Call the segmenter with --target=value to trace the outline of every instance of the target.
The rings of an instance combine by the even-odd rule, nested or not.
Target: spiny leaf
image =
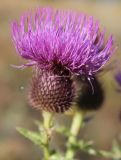
[[[57,127],[55,127],[56,132],[60,133],[67,137],[73,136],[72,135],[67,127],[63,126],[59,127],[61,126]]]
[[[33,144],[40,145],[38,146],[44,145],[42,141],[42,138],[40,133],[37,133],[33,131],[28,130],[28,129],[17,127],[17,131],[25,137],[32,141],[33,142],[35,143]]]
[[[39,131],[42,132],[44,131],[44,128],[43,123],[39,122],[41,121],[35,120],[34,122],[36,126],[37,126]]]

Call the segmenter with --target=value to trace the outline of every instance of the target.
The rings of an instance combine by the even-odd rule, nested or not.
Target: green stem
[[[44,141],[43,152],[43,156],[44,156],[43,160],[49,160],[50,158],[50,153],[51,155],[50,151],[49,144],[51,138],[52,130],[53,123],[54,119],[53,117],[54,117],[52,113],[42,111],[44,112],[42,112],[43,118],[43,124],[45,132],[43,134]]]
[[[73,144],[77,143],[76,142],[76,139],[82,124],[83,117],[83,113],[78,111],[77,110],[73,118],[72,123],[70,130],[70,135],[68,139],[68,146],[66,154],[66,160],[72,160],[74,158],[75,150],[73,146]]]
[[[43,116],[44,124],[44,128],[48,130],[49,129],[53,126],[53,117],[54,117],[53,113],[48,112],[44,112],[44,110],[42,114]]]

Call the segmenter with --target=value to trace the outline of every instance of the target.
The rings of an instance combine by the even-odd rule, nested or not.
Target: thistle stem
[[[76,111],[73,118],[72,123],[70,130],[70,136],[69,136],[67,144],[68,144],[67,148],[66,157],[65,155],[66,159],[67,160],[72,160],[74,158],[75,150],[74,145],[76,142],[77,136],[82,125],[83,117],[83,113],[78,111]]]
[[[51,155],[50,148],[49,149],[49,144],[51,137],[52,132],[52,128],[54,120],[54,118],[52,117],[54,117],[52,113],[42,111],[44,112],[42,112],[43,118],[43,125],[45,132],[43,134],[44,141],[43,150],[43,160],[49,160]]]

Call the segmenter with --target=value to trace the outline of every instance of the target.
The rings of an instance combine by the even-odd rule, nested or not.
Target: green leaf
[[[33,131],[28,130],[28,129],[17,127],[17,131],[25,137],[32,141],[34,144],[39,145],[39,146],[44,145],[42,141],[42,138],[40,133],[37,133]]]
[[[60,133],[67,137],[71,136],[70,130],[66,127],[64,126],[60,126],[62,127],[59,126],[57,127],[55,127],[56,132]]]
[[[80,147],[80,149],[85,150],[92,149],[93,141],[89,141],[79,140],[78,143]]]
[[[44,130],[44,126],[43,125],[40,121],[36,120],[34,122],[40,132],[43,132]]]

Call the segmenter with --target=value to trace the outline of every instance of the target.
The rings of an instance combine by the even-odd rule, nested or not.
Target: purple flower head
[[[121,85],[121,71],[119,72],[115,75],[115,79],[119,85],[120,87]]]
[[[84,14],[75,13],[75,12],[55,10],[49,8],[39,9],[34,12],[35,13],[30,12],[25,14],[21,17],[20,22],[14,21],[12,24],[12,34],[14,43],[17,50],[20,55],[25,59],[30,61],[26,64],[19,67],[34,66],[35,70],[31,90],[29,95],[30,103],[37,108],[39,108],[50,111],[59,112],[63,112],[68,109],[69,109],[74,100],[76,96],[76,87],[75,83],[72,78],[75,75],[85,76],[89,79],[95,75],[95,73],[101,69],[111,56],[114,50],[114,45],[113,38],[111,35],[106,42],[105,39],[105,32],[100,30],[99,22],[94,20],[92,16],[88,16]]]
[[[15,21],[12,24],[12,32],[14,43],[19,54],[25,59],[30,61],[28,65],[33,65],[38,64],[40,67],[40,69],[50,69],[55,68],[56,65],[62,66],[63,68],[67,69],[70,73],[79,75],[84,74],[82,75],[90,76],[96,73],[100,69],[101,69],[108,60],[112,54],[114,50],[113,42],[113,38],[111,35],[108,39],[106,43],[104,40],[105,32],[100,30],[99,21],[94,21],[93,17],[82,14],[77,14],[73,12],[69,12],[57,10],[55,11],[49,8],[40,9],[36,10],[33,14],[31,13],[24,14],[21,18],[19,23]]]

